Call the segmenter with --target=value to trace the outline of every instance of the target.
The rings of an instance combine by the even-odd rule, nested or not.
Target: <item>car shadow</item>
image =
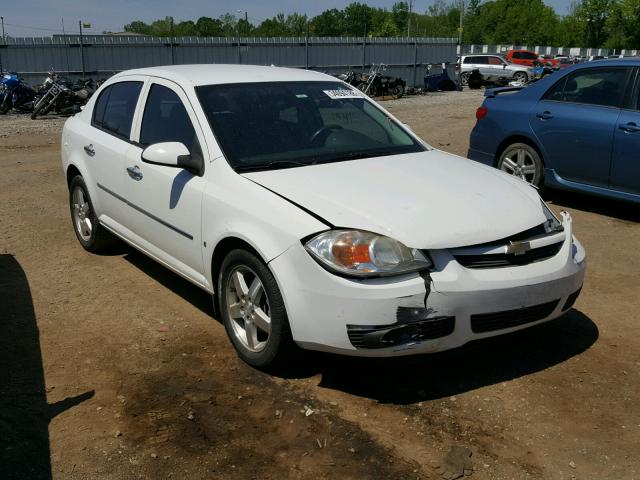
[[[139,269],[165,287],[177,294],[204,313],[210,316],[213,315],[212,299],[210,294],[181,277],[147,256],[132,247],[126,246],[126,252],[123,258],[134,266]]]
[[[574,192],[552,189],[548,189],[544,191],[544,199],[558,206],[572,208],[577,210],[586,211],[627,221],[640,223],[640,209],[637,204]]]
[[[51,479],[50,452],[48,425],[55,416],[93,396],[95,392],[89,391],[53,404],[47,404],[44,373],[38,329],[29,285],[25,274],[18,262],[12,255],[0,254],[0,304],[2,308],[0,315],[0,479]]]
[[[448,397],[528,375],[561,363],[587,350],[597,341],[599,334],[597,326],[586,315],[574,309],[559,319],[511,334],[473,342],[456,350],[434,354],[392,358],[366,358],[348,357],[311,352],[307,354],[305,361],[277,372],[278,376],[286,378],[305,378],[320,375],[319,387],[337,390],[383,403],[405,405]]]

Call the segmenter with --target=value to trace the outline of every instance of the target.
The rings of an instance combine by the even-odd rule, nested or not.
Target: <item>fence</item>
[[[616,50],[593,48],[577,48],[561,47],[539,46],[493,45],[463,45],[463,51],[465,54],[476,53],[497,53],[501,54],[512,49],[533,51],[543,55],[566,55],[587,57],[592,56],[605,56],[616,55],[635,56],[640,53],[638,50]]]
[[[457,50],[456,38],[345,38],[341,37],[257,38],[225,38],[183,37],[169,38],[138,36],[68,36],[56,35],[52,37],[28,38],[7,38],[4,45],[0,44],[0,64],[6,70],[17,71],[28,81],[36,83],[42,81],[44,74],[51,69],[70,77],[85,75],[101,78],[126,69],[170,64],[225,63],[289,66],[323,71],[331,74],[340,73],[350,69],[367,71],[373,64],[387,64],[387,74],[402,77],[411,85],[422,85],[425,64],[456,62]]]

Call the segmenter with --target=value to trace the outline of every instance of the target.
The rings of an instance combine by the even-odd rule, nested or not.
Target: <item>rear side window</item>
[[[133,117],[138,99],[143,83],[138,81],[128,81],[114,84],[106,88],[100,95],[96,103],[93,114],[92,124],[117,136],[128,139],[130,135]]]
[[[140,143],[145,146],[162,142],[179,142],[184,144],[192,155],[199,154],[200,150],[196,135],[195,130],[184,105],[176,93],[169,88],[158,84],[153,84],[146,101],[140,134]]]
[[[545,95],[545,99],[558,101],[612,107],[619,107],[624,95],[628,70],[624,68],[599,68],[597,69],[586,69],[580,70],[562,80],[552,87]]]

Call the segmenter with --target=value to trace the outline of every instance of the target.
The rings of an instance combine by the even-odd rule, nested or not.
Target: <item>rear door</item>
[[[124,187],[121,176],[124,165],[124,159],[133,147],[130,138],[134,115],[143,85],[144,78],[135,78],[111,84],[104,89],[95,103],[91,124],[88,128],[86,137],[82,139],[83,154],[96,186],[97,204],[97,211],[101,222],[119,232],[125,213],[125,206],[122,200]]]
[[[633,73],[636,78],[634,87],[625,103],[625,107],[621,110],[614,133],[614,142],[611,167],[610,186],[614,189],[636,194],[640,194],[640,75],[637,68]]]
[[[530,114],[530,124],[538,139],[544,148],[546,167],[553,169],[564,179],[580,183],[608,187],[612,145],[621,106],[630,72],[630,68],[620,67],[595,67],[580,69],[564,77],[548,90]]]
[[[203,274],[201,219],[202,198],[205,181],[204,177],[180,168],[142,162],[142,152],[148,145],[164,142],[182,142],[192,155],[203,159],[207,151],[202,130],[186,94],[179,86],[167,80],[152,77],[148,83],[133,137],[138,144],[126,159],[122,174],[129,206],[127,220],[129,230],[135,234],[133,241],[183,275],[202,284],[206,283]]]

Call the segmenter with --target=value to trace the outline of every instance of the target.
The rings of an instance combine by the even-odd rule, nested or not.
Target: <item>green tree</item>
[[[208,17],[200,17],[196,22],[196,28],[199,36],[208,37],[219,37],[224,36],[223,24],[221,20]]]
[[[343,35],[345,19],[344,11],[340,10],[334,8],[323,12],[319,15],[314,17],[311,21],[311,32],[317,36],[339,36]]]
[[[146,35],[151,35],[152,31],[150,25],[142,21],[134,21],[124,26],[124,31],[127,32]]]

